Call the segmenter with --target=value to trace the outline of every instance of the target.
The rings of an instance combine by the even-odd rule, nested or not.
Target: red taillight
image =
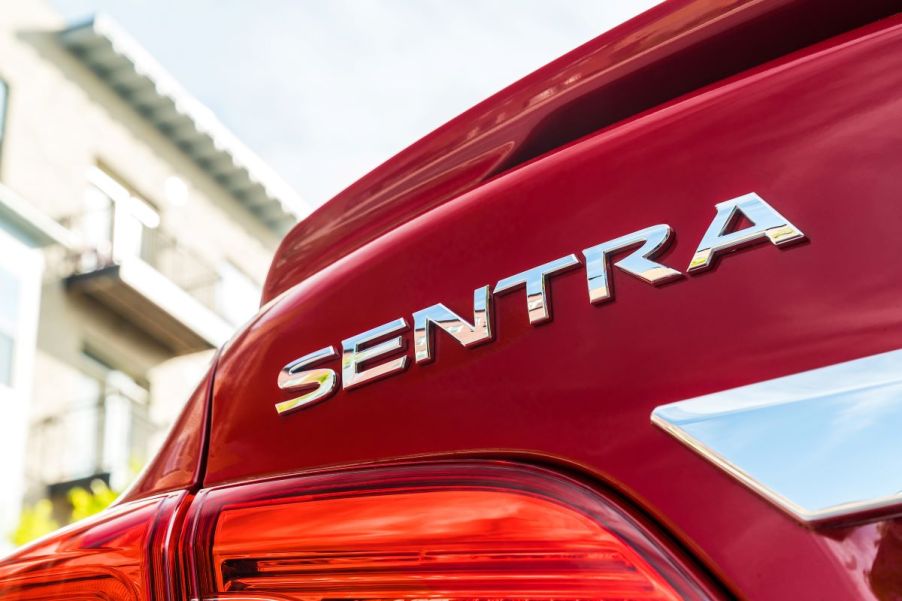
[[[175,493],[125,504],[54,534],[18,551],[0,564],[0,599],[7,601],[80,601],[95,600],[140,601],[163,598],[161,575],[165,574],[159,550],[162,546],[170,520],[185,493]]]
[[[213,489],[199,494],[192,512],[188,571],[194,575],[193,596],[202,599],[246,598],[291,600],[384,599],[480,599],[593,600],[706,598],[704,592],[641,524],[583,485],[539,470],[516,468],[502,464],[435,464],[312,476]]]
[[[53,535],[0,562],[0,599],[12,601],[176,601],[180,599],[207,601],[469,600],[640,600],[711,599],[711,594],[646,526],[601,495],[578,482],[542,470],[492,462],[407,465],[270,480],[203,490],[195,497],[182,491],[124,504]]]

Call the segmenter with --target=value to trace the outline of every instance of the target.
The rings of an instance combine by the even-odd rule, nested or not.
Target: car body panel
[[[286,236],[276,254],[263,291],[264,303],[344,256],[397,227],[515,167],[574,140],[714,82],[899,11],[897,0],[858,0],[854,2],[812,0],[669,0],[588,42],[473,107],[379,166],[307,217]]]
[[[402,458],[459,456],[509,458],[577,471],[618,492],[666,527],[736,594],[753,599],[866,598],[895,578],[899,548],[898,526],[892,519],[820,530],[805,527],[649,423],[650,412],[659,405],[902,347],[902,280],[893,262],[902,251],[902,178],[897,176],[902,152],[902,19],[896,17],[829,41],[610,128],[507,173],[408,222],[328,265],[281,295],[223,352],[214,384],[211,441],[204,485]],[[280,368],[297,357],[441,301],[463,316],[472,310],[473,290],[525,269],[657,223],[671,224],[677,235],[672,249],[658,260],[684,272],[718,202],[755,191],[808,235],[808,242],[783,249],[764,243],[722,258],[715,269],[657,288],[615,272],[615,299],[595,307],[588,302],[584,270],[575,269],[551,278],[553,322],[531,327],[522,290],[495,298],[495,342],[468,349],[439,333],[436,360],[348,392],[299,411],[279,416],[273,405],[288,398],[276,385]]]
[[[218,355],[216,353],[207,372],[187,401],[180,415],[171,428],[159,451],[134,482],[117,500],[119,504],[174,490],[198,488],[202,482],[209,434],[212,387]]]
[[[902,508],[891,504],[822,524],[805,524],[650,423],[654,408],[902,348],[902,280],[894,263],[902,250],[902,133],[902,17],[894,16],[848,32],[885,15],[893,3],[877,0],[849,3],[806,0],[714,1],[677,0],[658,7],[538,71],[434,132],[343,192],[290,233],[273,262],[261,312],[219,354],[154,461],[112,510],[44,539],[4,560],[7,576],[35,561],[52,568],[67,557],[52,552],[87,539],[85,565],[97,563],[94,544],[123,516],[143,534],[128,539],[136,592],[145,576],[149,598],[191,598],[189,550],[196,540],[191,520],[203,496],[227,489],[264,490],[281,482],[336,478],[371,465],[411,473],[437,466],[538,466],[590,486],[648,529],[709,594],[754,599],[896,599],[902,589]],[[523,289],[494,295],[493,340],[467,348],[437,330],[434,361],[416,363],[411,329],[402,332],[406,369],[280,415],[275,406],[292,396],[277,384],[281,369],[298,358],[343,340],[440,303],[469,320],[476,290],[533,267],[580,251],[657,224],[673,227],[672,245],[654,259],[684,274],[657,288],[612,267],[613,299],[590,304],[584,264],[548,278],[553,320],[530,325]],[[686,274],[718,203],[755,192],[806,234],[803,242],[777,247],[766,240],[717,259],[714,269]],[[341,372],[338,356],[316,365]]]

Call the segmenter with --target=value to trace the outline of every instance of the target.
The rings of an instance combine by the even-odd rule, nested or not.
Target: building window
[[[12,386],[14,369],[14,361],[16,346],[16,332],[19,321],[20,282],[13,274],[0,267],[0,384],[7,386]]]
[[[9,92],[7,83],[0,78],[0,155],[2,155],[2,150],[5,138],[6,122],[7,109]]]
[[[156,231],[160,223],[160,213],[147,201],[133,193],[109,173],[98,167],[92,167],[88,175],[89,184],[85,196],[85,212],[81,219],[80,230],[89,251],[82,259],[82,268],[88,269],[102,267],[127,257],[139,257],[154,265],[159,246]]]
[[[8,393],[20,391],[30,383],[30,368],[34,346],[39,301],[42,264],[40,253],[0,230],[0,400],[7,398]]]

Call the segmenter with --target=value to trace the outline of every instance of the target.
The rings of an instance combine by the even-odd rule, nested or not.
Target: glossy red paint
[[[765,66],[615,126],[505,174],[399,226],[313,274],[274,302],[222,354],[214,384],[211,441],[204,486],[276,474],[414,457],[473,456],[547,464],[578,473],[619,494],[669,530],[734,593],[747,599],[886,599],[898,581],[899,529],[893,520],[826,530],[807,529],[652,425],[648,416],[656,405],[902,347],[902,279],[895,263],[902,250],[902,177],[898,176],[902,159],[902,18],[894,17]],[[715,269],[657,289],[617,272],[613,302],[590,306],[582,269],[552,277],[554,321],[539,327],[529,326],[522,292],[495,298],[496,342],[468,350],[439,335],[436,361],[279,417],[273,404],[287,398],[276,386],[277,371],[294,358],[440,301],[466,316],[475,288],[597,243],[659,222],[673,225],[678,239],[662,262],[683,270],[714,213],[714,203],[755,191],[806,233],[811,242],[782,250],[765,243],[723,258]]]
[[[562,145],[706,85],[898,11],[898,0],[670,0],[585,44],[469,110],[405,150],[346,189],[299,224],[286,236],[275,258],[263,292],[263,303],[374,239],[509,170]]]
[[[194,490],[200,486],[205,456],[209,422],[209,408],[217,356],[213,359],[210,369],[190,397],[158,453],[130,488],[117,502],[123,503],[167,491],[182,489]]]
[[[83,600],[152,601],[174,598],[175,588],[168,576],[173,573],[167,543],[173,521],[190,500],[190,495],[180,491],[131,502],[123,503],[113,509],[91,517],[52,534],[18,550],[0,562],[0,597],[6,601],[45,601],[66,599]]]
[[[555,599],[691,601],[719,598],[717,589],[695,579],[684,566],[692,563],[657,533],[657,529],[576,479],[547,470],[498,461],[440,461],[343,470],[205,489],[199,493],[185,527],[194,534],[186,552],[193,581],[189,599],[211,599],[233,590],[260,595],[279,594],[279,599],[418,599],[423,598],[476,599]]]

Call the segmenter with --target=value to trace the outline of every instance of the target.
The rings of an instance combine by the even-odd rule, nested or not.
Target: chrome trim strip
[[[898,469],[902,458],[902,350],[897,350],[657,407],[651,414],[652,422],[734,477],[804,523],[822,522],[902,504],[902,470]]]

